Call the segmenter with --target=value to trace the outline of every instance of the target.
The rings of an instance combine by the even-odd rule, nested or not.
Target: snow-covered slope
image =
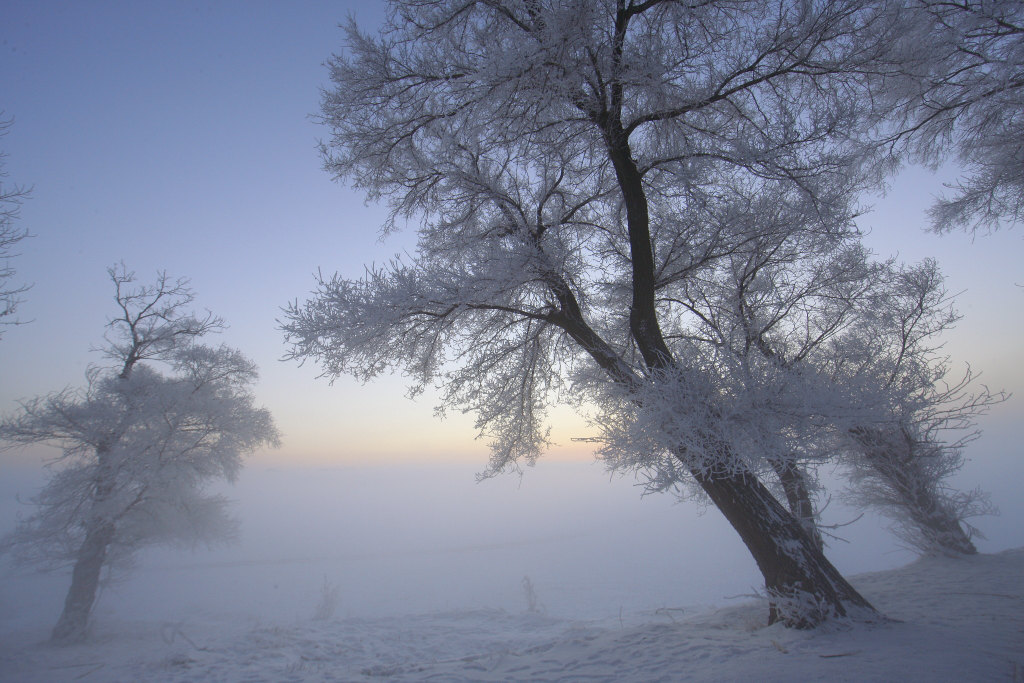
[[[139,620],[104,620],[90,644],[59,649],[13,635],[0,645],[0,680],[32,682],[79,681],[342,681],[381,680],[506,681],[510,680],[667,681],[1024,681],[1024,548],[963,559],[927,558],[902,568],[854,577],[856,586],[893,620],[881,625],[837,625],[811,633],[762,626],[766,608],[754,602],[706,612],[662,609],[603,620],[575,621],[535,612],[512,613],[501,609],[453,611],[402,616],[288,620],[278,624],[231,617],[197,619],[179,623]]]

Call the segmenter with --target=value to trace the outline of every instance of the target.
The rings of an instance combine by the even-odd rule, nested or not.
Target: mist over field
[[[251,465],[235,484],[222,487],[242,525],[238,543],[221,548],[155,548],[143,551],[133,572],[103,587],[93,621],[100,629],[114,620],[141,619],[177,622],[201,615],[223,614],[245,619],[308,619],[314,614],[326,583],[337,590],[336,617],[369,617],[484,608],[521,612],[529,608],[522,580],[527,576],[543,611],[564,618],[597,619],[666,608],[723,605],[753,593],[760,582],[757,569],[736,535],[717,511],[660,494],[644,496],[632,478],[607,474],[599,463],[542,462],[518,476],[506,475],[476,483],[473,464],[396,464],[373,466]],[[983,553],[1024,545],[1024,535],[1017,522],[1024,514],[1014,483],[1024,476],[1021,464],[993,458],[982,450],[1002,448],[997,430],[981,442],[957,483],[987,487],[1003,515],[975,520],[989,539],[978,542]],[[24,629],[42,641],[59,613],[69,579],[67,571],[44,575],[4,564],[0,593],[0,628],[4,633]],[[917,557],[885,530],[886,521],[870,514],[833,532],[846,540],[829,540],[828,555],[846,575],[899,567]],[[23,462],[8,463],[0,480],[0,532],[7,533],[26,500],[42,483],[42,471]],[[843,524],[860,514],[835,499],[825,508],[823,524]]]
[[[642,496],[633,478],[608,475],[599,463],[540,461],[536,467],[476,483],[474,464],[425,463],[336,466],[256,461],[245,468],[236,484],[221,487],[242,525],[238,543],[218,548],[154,548],[142,551],[132,571],[102,585],[87,644],[57,649],[45,643],[68,590],[69,571],[45,574],[0,563],[0,678],[28,682],[85,681],[303,680],[422,680],[432,672],[447,680],[552,680],[588,673],[595,680],[670,680],[685,666],[689,681],[758,676],[765,680],[826,679],[845,671],[860,680],[929,680],[936,671],[1010,674],[1015,662],[986,652],[1019,652],[1011,599],[969,596],[1018,594],[1021,556],[998,553],[1024,545],[1024,506],[1016,490],[1024,465],[1003,456],[1010,444],[996,421],[954,484],[961,486],[985,485],[1004,514],[976,521],[989,538],[977,542],[982,555],[972,559],[919,561],[884,529],[887,522],[870,513],[863,516],[834,498],[823,513],[823,524],[854,522],[833,532],[846,540],[830,540],[827,554],[884,612],[909,623],[893,634],[890,627],[817,635],[812,641],[779,625],[764,629],[765,604],[751,598],[761,584],[759,572],[737,536],[717,511],[661,495]],[[6,452],[0,478],[0,533],[6,533],[44,477],[38,464]],[[842,661],[830,657],[868,650],[874,654]],[[969,624],[957,614],[978,615]]]
[[[669,0],[545,0],[130,4],[11,0],[0,23],[0,643],[0,683],[585,680],[589,681],[1024,680],[1024,460],[1022,456],[1024,199],[1024,3],[842,0],[680,3]],[[695,498],[645,493],[644,476],[666,488],[679,481]]]

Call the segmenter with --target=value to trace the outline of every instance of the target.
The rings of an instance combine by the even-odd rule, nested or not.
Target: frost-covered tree
[[[1024,89],[1024,4],[1017,0],[918,0],[910,4],[919,21],[903,36],[906,57],[898,70],[903,77],[890,78],[892,98],[900,104],[900,140],[907,142],[916,159],[936,166],[950,158],[959,162],[963,174],[948,196],[939,199],[930,211],[935,231],[992,229],[1003,223],[1019,221],[1024,214]]]
[[[12,249],[28,235],[27,229],[19,228],[16,224],[21,204],[27,194],[27,190],[18,186],[7,186],[0,180],[0,337],[2,337],[4,327],[13,324],[8,318],[15,313],[18,305],[21,301],[20,296],[27,290],[27,286],[13,284],[11,280],[15,274],[15,269],[8,264],[14,255]],[[0,139],[5,135],[12,122],[0,120]],[[0,179],[8,176],[3,170],[3,160],[6,155],[0,151]]]
[[[0,439],[16,445],[47,444],[61,449],[47,483],[33,501],[36,511],[21,520],[0,546],[19,560],[51,569],[72,565],[72,580],[61,616],[52,634],[54,642],[68,642],[83,639],[103,568],[126,562],[142,546],[155,543],[191,543],[230,540],[236,524],[226,513],[226,499],[204,492],[207,482],[221,477],[232,481],[240,469],[242,456],[262,446],[277,444],[277,434],[268,410],[254,406],[251,388],[258,376],[254,363],[230,347],[202,345],[199,339],[222,328],[222,320],[209,314],[198,316],[186,310],[195,298],[185,279],[173,280],[161,272],[154,285],[135,285],[135,276],[122,266],[108,270],[116,291],[117,315],[110,320],[102,351],[112,364],[89,369],[85,388],[65,390],[22,402],[20,413],[0,421]]]
[[[689,345],[694,352],[706,356],[727,383],[737,421],[732,434],[747,433],[748,449],[766,453],[760,473],[769,481],[776,480],[778,491],[815,541],[821,544],[812,494],[816,487],[812,473],[815,465],[835,458],[845,430],[852,426],[885,419],[885,414],[818,365],[817,357],[850,330],[861,302],[878,284],[887,264],[872,262],[853,224],[827,231],[807,230],[792,222],[795,217],[769,200],[744,210],[746,241],[686,279],[667,284],[658,293],[668,314],[665,318],[666,337]],[[627,448],[604,452],[614,466],[644,470],[654,489],[676,488],[680,483],[679,462],[672,459],[639,459]]]
[[[378,38],[348,28],[348,54],[331,60],[332,87],[323,97],[323,119],[332,132],[323,149],[327,169],[391,205],[390,231],[403,217],[421,220],[418,252],[354,279],[322,277],[313,299],[289,309],[284,327],[296,359],[316,359],[330,376],[347,373],[366,380],[393,366],[403,368],[416,389],[437,382],[445,405],[473,411],[492,446],[491,473],[533,461],[547,445],[544,411],[555,400],[579,401],[598,406],[602,438],[631,457],[672,459],[729,520],[761,568],[772,604],[770,619],[809,627],[828,617],[875,613],[822,554],[814,539],[761,482],[770,458],[788,456],[758,435],[774,433],[736,397],[734,377],[721,371],[726,354],[665,332],[676,311],[659,293],[671,286],[683,286],[764,231],[780,226],[809,235],[848,230],[853,193],[875,180],[852,133],[877,122],[872,100],[858,97],[864,77],[885,61],[900,29],[887,5],[859,0],[680,3],[668,0],[410,0],[392,3]],[[753,220],[763,210],[774,219]]]
[[[939,336],[959,320],[935,261],[927,260],[918,266],[888,269],[884,282],[866,297],[849,337],[830,350],[826,364],[842,381],[871,384],[877,388],[865,398],[885,410],[880,421],[855,425],[847,431],[851,443],[845,461],[852,471],[853,484],[847,496],[862,505],[875,507],[893,519],[894,529],[903,540],[924,553],[973,554],[977,551],[970,539],[978,531],[966,520],[993,510],[982,491],[956,491],[948,481],[964,464],[962,449],[978,436],[974,421],[993,405],[1006,399],[1006,394],[975,386],[976,376],[970,368],[958,379],[953,377],[948,358],[941,354]]]
[[[720,372],[732,377],[731,395],[745,398],[745,415],[760,414],[759,427],[771,426],[771,433],[756,436],[763,443],[774,438],[781,454],[767,459],[790,508],[813,536],[817,531],[808,467],[842,458],[853,472],[855,485],[848,497],[892,516],[902,539],[927,552],[974,553],[965,518],[985,509],[978,492],[956,492],[947,479],[962,467],[961,449],[973,436],[973,418],[1004,397],[983,387],[976,393],[970,392],[971,373],[948,386],[949,362],[938,353],[938,337],[957,321],[934,260],[910,267],[871,261],[855,232],[805,235],[781,226],[763,231],[721,263],[680,286],[666,288],[661,295],[681,311],[668,335],[718,349]],[[670,460],[652,463],[634,459],[630,466],[646,468],[655,488],[677,486],[678,466]],[[761,210],[757,215],[761,221],[771,214]]]

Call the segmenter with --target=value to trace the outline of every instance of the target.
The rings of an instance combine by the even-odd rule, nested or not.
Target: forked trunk
[[[101,572],[106,559],[109,546],[113,539],[115,530],[114,524],[107,522],[101,522],[96,524],[89,530],[83,543],[79,550],[72,576],[72,582],[65,600],[64,610],[51,635],[51,641],[62,644],[80,641],[86,637],[88,621],[95,600]]]
[[[810,628],[831,617],[878,617],[877,612],[841,575],[827,559],[796,518],[777,501],[752,472],[731,470],[726,473],[717,473],[713,462],[688,467],[696,480],[740,535],[763,574],[771,606],[770,623],[780,621],[792,627]],[[622,125],[623,95],[621,83],[612,82],[609,109],[594,115],[594,122],[601,127],[626,209],[626,220],[630,245],[632,296],[630,311],[630,332],[648,370],[655,373],[674,369],[675,362],[659,325],[656,291],[658,286],[650,227],[650,215],[643,176],[630,150],[629,131]],[[613,56],[620,60],[631,15],[620,2],[615,29]],[[682,450],[676,454],[685,465],[687,460]]]
[[[710,475],[695,470],[694,475],[703,489],[736,530],[755,560],[764,578],[770,604],[769,623],[781,622],[791,627],[812,628],[829,618],[846,617],[868,620],[881,618],[869,602],[854,589],[828,560],[797,519],[785,509],[752,473],[734,473]]]

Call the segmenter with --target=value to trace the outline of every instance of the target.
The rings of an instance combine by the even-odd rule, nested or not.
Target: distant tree
[[[134,286],[135,275],[122,266],[108,270],[116,291],[117,316],[109,320],[103,353],[114,365],[89,368],[85,389],[68,389],[22,402],[21,413],[0,421],[0,439],[14,445],[49,444],[62,449],[47,484],[33,500],[37,511],[22,520],[0,546],[22,561],[52,568],[73,565],[72,581],[62,614],[52,634],[53,641],[66,642],[84,639],[102,569],[125,562],[145,544],[210,542],[231,539],[236,525],[226,513],[226,499],[203,492],[207,481],[218,478],[235,479],[243,455],[278,440],[269,411],[254,406],[251,388],[257,377],[255,365],[234,348],[201,345],[199,339],[224,327],[221,319],[208,314],[200,317],[186,311],[194,296],[185,279],[172,280],[161,272],[154,285]]]
[[[284,327],[295,359],[315,359],[331,377],[346,372],[368,380],[391,366],[403,367],[417,389],[439,381],[443,405],[472,410],[492,444],[491,473],[533,461],[547,444],[544,411],[553,401],[568,400],[602,406],[597,421],[608,444],[627,445],[636,457],[671,459],[732,523],[761,569],[772,604],[769,619],[809,627],[826,618],[875,612],[824,557],[817,542],[760,481],[772,458],[789,456],[744,435],[772,433],[760,425],[736,429],[759,412],[738,414],[733,377],[721,371],[728,357],[718,348],[665,334],[679,310],[661,293],[693,283],[765,230],[782,230],[792,238],[849,230],[854,192],[878,180],[853,134],[877,123],[872,99],[859,97],[862,79],[891,57],[901,16],[882,3],[855,0],[815,3],[776,1],[689,4],[670,1],[411,0],[393,3],[380,38],[369,37],[348,26],[348,56],[331,60],[333,87],[323,97],[323,119],[333,133],[323,150],[327,168],[393,207],[387,231],[402,217],[422,219],[417,255],[369,271],[362,279],[322,278],[314,298],[289,309]]]
[[[13,285],[10,281],[15,274],[15,270],[8,263],[14,255],[11,249],[28,235],[27,230],[16,227],[15,223],[18,217],[22,201],[27,195],[27,190],[17,186],[5,186],[0,180],[0,338],[5,326],[13,324],[11,320],[4,320],[15,314],[21,296],[29,287]],[[0,138],[5,135],[12,122],[0,120]],[[0,179],[8,176],[3,170],[3,160],[6,155],[0,152]]]
[[[931,209],[932,228],[937,231],[989,229],[1024,218],[1024,92],[1024,4],[1017,0],[919,0],[909,5],[921,20],[903,36],[905,57],[897,70],[902,76],[889,78],[891,96],[900,103],[901,125],[897,139],[908,144],[916,159],[936,166],[951,158],[961,164],[962,176],[949,195],[938,200]]]

